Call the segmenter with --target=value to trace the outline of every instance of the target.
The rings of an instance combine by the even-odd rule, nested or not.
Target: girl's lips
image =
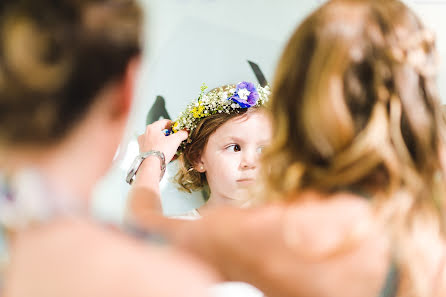
[[[246,184],[251,184],[255,182],[255,179],[251,178],[244,178],[243,179],[239,179],[235,182],[239,183]]]

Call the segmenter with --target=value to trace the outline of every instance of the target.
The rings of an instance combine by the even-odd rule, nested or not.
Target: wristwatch
[[[150,151],[141,153],[136,157],[127,173],[126,182],[130,184],[131,185],[135,178],[137,172],[142,163],[147,157],[152,156],[157,156],[160,160],[160,170],[161,168],[160,181],[164,175],[166,168],[165,158],[164,153],[161,152],[156,150],[152,150]]]

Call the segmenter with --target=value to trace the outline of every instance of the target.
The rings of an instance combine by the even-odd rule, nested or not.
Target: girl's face
[[[271,125],[267,116],[263,112],[257,111],[238,116],[228,121],[221,126],[210,136],[202,154],[200,161],[195,167],[197,171],[206,173],[206,177],[211,191],[211,195],[210,199],[224,199],[228,202],[243,199],[243,193],[249,186],[254,184],[256,180],[259,168],[259,157],[264,147],[270,143],[271,135]]]

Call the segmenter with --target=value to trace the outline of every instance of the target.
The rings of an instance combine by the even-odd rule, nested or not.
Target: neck
[[[43,177],[56,191],[71,194],[77,197],[89,197],[91,190],[91,184],[86,180],[88,173],[80,178],[76,174],[81,171],[86,162],[85,158],[80,158],[79,153],[57,147],[50,150],[40,151],[30,151],[27,149],[20,149],[8,154],[9,155],[8,162],[2,166],[6,171],[12,173],[31,168],[37,170]]]
[[[66,194],[83,200],[83,204],[87,204],[96,183],[102,174],[106,172],[114,154],[113,148],[113,142],[110,142],[110,137],[97,126],[86,124],[79,125],[88,127],[88,129],[81,127],[72,133],[61,142],[53,145],[14,148],[6,149],[0,152],[0,167],[7,173],[12,173],[29,168],[37,170],[57,193]]]
[[[81,203],[87,207],[94,187],[98,181],[109,169],[124,131],[127,122],[129,101],[123,100],[121,83],[112,82],[101,90],[86,114],[74,124],[74,128],[56,144],[50,145],[19,147],[11,147],[0,148],[0,169],[8,173],[13,173],[22,169],[31,168],[38,170],[47,183],[58,193],[79,199],[83,198]]]

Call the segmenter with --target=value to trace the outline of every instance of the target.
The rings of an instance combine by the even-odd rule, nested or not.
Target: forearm
[[[270,247],[274,250],[274,246],[278,242],[269,232],[271,227],[260,226],[267,234],[253,232],[252,226],[263,223],[256,217],[253,222],[246,214],[247,210],[233,209],[219,209],[211,213],[202,219],[194,221],[173,219],[169,219],[154,213],[146,213],[147,217],[141,222],[141,226],[149,231],[163,234],[169,243],[180,248],[215,268],[225,280],[238,281],[244,281],[252,284],[265,292],[272,292],[276,287],[276,283],[271,283],[270,257],[271,253]],[[271,294],[271,296],[286,296]],[[286,259],[287,264],[290,259]]]
[[[155,214],[162,214],[162,209],[159,184],[161,171],[159,161],[157,157],[147,157],[141,165],[132,184],[132,187],[128,196],[128,206],[129,216],[138,221],[144,221],[150,219],[151,216]]]
[[[164,225],[162,231],[173,244],[178,246],[216,268],[222,275],[225,279],[236,281],[253,281],[244,273],[240,274],[241,271],[257,270],[259,265],[265,261],[265,258],[259,257],[262,253],[262,246],[259,247],[257,241],[251,239],[246,227],[247,221],[245,215],[245,210],[226,208],[209,213],[200,220],[179,222]]]
[[[160,161],[158,157],[154,156],[149,156],[143,161],[138,170],[134,180],[132,184],[132,189],[145,189],[149,191],[158,196],[159,199],[160,194],[160,190],[159,185],[161,173],[160,165]]]

